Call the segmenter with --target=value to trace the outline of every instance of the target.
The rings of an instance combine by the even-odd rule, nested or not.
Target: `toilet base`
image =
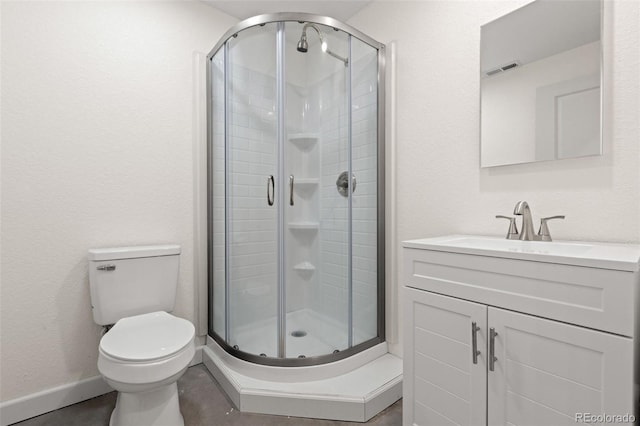
[[[148,391],[131,393],[125,392],[118,392],[116,406],[113,411],[110,420],[110,426],[184,426],[184,420],[179,408],[179,402],[177,384],[174,380],[174,382]]]

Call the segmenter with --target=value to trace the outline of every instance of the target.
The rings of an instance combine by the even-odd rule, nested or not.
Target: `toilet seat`
[[[104,335],[100,342],[98,358],[98,369],[108,382],[114,382],[124,385],[151,385],[165,381],[184,371],[192,360],[195,353],[195,328],[189,321],[175,317],[165,312],[153,312],[153,313],[124,318],[118,321],[109,332]]]
[[[100,341],[100,351],[109,357],[120,361],[137,362],[145,362],[158,361],[173,356],[182,350],[194,339],[195,329],[192,323],[182,318],[178,318],[163,311],[159,311],[125,318],[118,321],[112,328]]]

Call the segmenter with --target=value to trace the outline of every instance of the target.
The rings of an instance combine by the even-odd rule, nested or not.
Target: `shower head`
[[[297,51],[304,53],[308,52],[308,45],[307,36],[306,32],[309,27],[314,29],[317,33],[321,43],[321,50],[326,53],[333,57],[342,61],[347,67],[348,63],[348,59],[341,56],[335,53],[328,49],[328,45],[324,39],[324,35],[318,27],[317,25],[310,23],[306,23],[303,28],[302,32],[301,37],[297,44]]]
[[[298,43],[297,46],[297,51],[304,53],[308,52],[308,44],[306,34],[303,30],[303,32],[301,38]]]

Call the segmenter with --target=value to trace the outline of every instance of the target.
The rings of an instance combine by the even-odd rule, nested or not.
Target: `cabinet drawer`
[[[634,336],[634,295],[638,275],[630,272],[483,256],[404,248],[403,285],[521,312],[627,336]]]

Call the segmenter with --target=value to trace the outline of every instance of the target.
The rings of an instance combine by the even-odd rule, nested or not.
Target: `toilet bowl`
[[[119,392],[115,408],[111,416],[110,426],[157,426],[162,425],[181,426],[185,423],[179,409],[178,398],[177,381],[185,371],[194,356],[195,350],[194,338],[196,329],[189,321],[173,316],[163,311],[121,318],[102,338],[99,346],[98,369],[108,383]]]

